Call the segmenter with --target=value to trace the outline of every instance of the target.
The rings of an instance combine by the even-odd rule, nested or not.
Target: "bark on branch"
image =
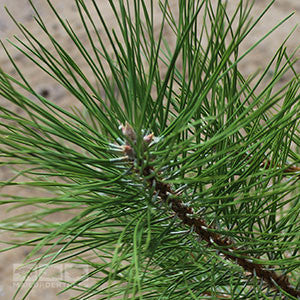
[[[278,287],[295,297],[300,297],[300,291],[292,287],[287,276],[278,274],[272,270],[267,269],[264,265],[258,264],[253,261],[250,256],[246,255],[240,256],[235,255],[238,249],[235,246],[233,242],[217,233],[216,233],[212,227],[207,225],[205,221],[201,218],[190,217],[193,213],[193,208],[185,206],[172,190],[170,185],[157,180],[153,174],[155,174],[154,169],[148,165],[143,171],[143,174],[148,180],[149,187],[155,186],[156,192],[165,203],[168,203],[173,212],[181,219],[182,223],[192,228],[198,234],[201,239],[206,241],[211,248],[217,247],[220,252],[228,259],[240,265],[246,272],[250,272],[253,276],[257,276],[262,279],[269,286],[277,290],[278,290]],[[168,197],[171,193],[174,197]]]

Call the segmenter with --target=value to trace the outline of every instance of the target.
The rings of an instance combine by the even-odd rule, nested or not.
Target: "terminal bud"
[[[126,122],[124,127],[123,125],[121,128],[123,134],[126,138],[126,144],[130,144],[127,142],[131,141],[133,143],[137,142],[136,141],[136,134],[131,126],[128,122]]]

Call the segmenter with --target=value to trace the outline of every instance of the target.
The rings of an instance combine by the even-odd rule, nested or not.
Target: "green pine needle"
[[[252,3],[240,0],[230,15],[225,1],[178,1],[178,7],[169,7],[169,1],[121,0],[108,0],[117,28],[110,28],[100,3],[94,0],[88,5],[82,0],[74,0],[85,35],[84,40],[67,20],[63,19],[51,1],[46,1],[85,66],[81,66],[76,59],[54,36],[31,1],[37,26],[50,44],[50,48],[10,14],[23,36],[8,42],[34,65],[65,89],[76,105],[72,110],[66,110],[38,93],[11,55],[6,45],[1,43],[18,76],[14,77],[0,70],[0,144],[1,166],[11,168],[15,174],[8,180],[0,183],[2,191],[0,203],[9,205],[10,210],[29,205],[30,212],[1,220],[0,229],[18,234],[18,239],[9,241],[2,251],[28,245],[32,250],[26,260],[31,269],[17,290],[14,299],[25,289],[22,299],[27,297],[41,276],[53,265],[71,263],[86,270],[83,276],[67,283],[60,293],[73,289],[75,299],[294,299],[300,296],[299,230],[300,126],[300,80],[294,66],[297,60],[296,51],[289,55],[284,42],[262,72],[247,78],[239,71],[239,62],[293,15],[285,18],[244,53],[240,53],[240,45],[261,20],[274,1],[257,17],[251,20]],[[12,187],[45,190],[47,195],[24,197],[9,192]],[[38,269],[39,275],[29,288],[25,288],[26,281]],[[294,77],[283,86],[279,83],[286,73]],[[160,28],[155,27],[158,8],[161,12]],[[56,215],[64,213],[63,221],[53,221]],[[17,106],[23,111],[19,114],[14,111]],[[173,37],[165,39],[166,32]]]

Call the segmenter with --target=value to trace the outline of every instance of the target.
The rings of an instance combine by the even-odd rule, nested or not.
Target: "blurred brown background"
[[[240,69],[245,75],[249,75],[267,64],[285,38],[297,23],[300,19],[300,1],[292,0],[278,0],[268,12],[265,17],[256,27],[250,36],[243,42],[241,53],[252,45],[257,41],[269,30],[290,13],[295,11],[295,15],[285,24],[278,29],[251,53],[240,65]],[[14,58],[32,84],[39,92],[44,93],[47,97],[63,107],[69,108],[76,105],[73,99],[65,92],[63,88],[50,81],[46,75],[36,71],[21,54],[11,47],[9,47],[11,53]],[[26,27],[31,28],[33,33],[38,34],[39,30],[33,20],[33,11],[27,0],[0,0],[0,37],[3,41],[7,38],[12,38],[14,34],[20,35],[15,25],[8,16],[3,7],[6,6],[18,21],[26,25]],[[13,284],[13,264],[21,263],[28,252],[25,248],[9,251],[11,252],[0,253],[0,299],[11,299],[12,295],[16,288]],[[67,50],[72,52],[72,45],[67,41],[65,32],[57,25],[57,21],[50,12],[48,5],[45,0],[35,0],[34,2],[40,14],[51,29],[55,32],[55,36],[63,45]],[[85,34],[80,24],[80,20],[76,11],[76,6],[72,0],[65,1],[57,0],[53,0],[52,2],[58,10],[63,18],[67,18],[75,27],[81,38],[85,39]],[[28,298],[33,300],[38,299],[48,300],[55,299],[68,299],[73,293],[67,293],[61,296],[56,296],[56,292],[60,289],[53,286],[41,286],[34,289]],[[0,67],[10,74],[14,75],[15,73],[3,49],[0,49]],[[300,31],[298,28],[287,44],[290,53],[300,44]],[[263,0],[256,0],[252,14],[255,18],[265,7],[269,1]],[[6,168],[1,168],[0,179],[2,181],[10,177],[10,171]],[[99,0],[99,6],[105,13],[109,13],[107,1],[103,0]],[[0,212],[0,220],[12,214],[6,212],[6,207],[2,206]],[[21,189],[17,191],[18,195],[23,195],[37,193],[36,191],[24,190]],[[9,234],[0,234],[0,240],[4,240],[9,238]],[[295,66],[297,72],[300,72],[300,65],[298,61]],[[85,67],[84,62],[80,63],[80,56],[78,59],[79,65],[84,69]],[[108,15],[107,18],[113,25],[114,19]],[[1,105],[7,105],[4,100],[0,98]],[[85,1],[88,7],[91,5],[91,1]],[[170,1],[171,5],[176,5],[177,1]],[[229,1],[231,6],[237,1]],[[283,81],[288,80],[288,75],[286,75]],[[45,44],[50,43],[45,40]],[[21,299],[20,296],[16,299]]]

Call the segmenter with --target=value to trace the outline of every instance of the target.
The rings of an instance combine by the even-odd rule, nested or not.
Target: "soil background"
[[[244,75],[249,75],[258,69],[262,69],[267,64],[286,37],[300,20],[300,1],[294,0],[277,0],[247,39],[242,43],[241,54],[245,51],[285,17],[294,12],[294,16],[278,29],[242,61],[239,66]],[[60,87],[50,80],[46,75],[39,72],[17,51],[9,46],[10,53],[36,90],[59,105],[69,109],[77,105],[74,99]],[[16,19],[32,30],[35,35],[39,35],[39,29],[33,20],[34,13],[27,0],[0,0],[0,39],[4,40],[8,38],[12,39],[15,34],[22,36],[4,9],[5,5]],[[15,284],[16,272],[14,268],[18,264],[22,263],[29,251],[25,247],[0,254],[0,299],[10,299],[17,288]],[[66,34],[58,24],[54,16],[50,12],[46,0],[35,0],[34,2],[41,16],[53,31],[55,36],[68,51],[72,52],[74,47],[71,42],[67,39]],[[67,18],[71,22],[81,38],[86,39],[85,33],[81,25],[74,1],[70,0],[66,1],[52,0],[52,2],[58,10],[63,18]],[[56,295],[60,287],[55,285],[55,275],[53,275],[53,285],[41,285],[34,288],[28,299],[34,300],[39,299],[47,300],[56,299],[67,299],[73,295],[71,292],[61,295]],[[0,67],[10,74],[17,76],[3,49],[0,48]],[[296,29],[293,35],[286,44],[290,54],[300,43],[300,30]],[[256,0],[254,6],[252,14],[254,18],[266,7],[269,1],[263,0]],[[107,19],[112,27],[115,23],[114,17],[110,16],[107,1],[99,0],[99,6],[102,11],[108,12]],[[39,195],[38,191],[19,189],[13,192],[19,196],[34,195]],[[0,181],[4,181],[11,177],[11,171],[7,168],[0,168]],[[7,206],[0,206],[0,220],[14,214],[6,210]],[[12,237],[6,233],[1,233],[0,240],[8,240]],[[75,59],[84,70],[86,65],[79,56]],[[8,106],[7,102],[0,97],[0,105]],[[296,62],[295,67],[296,71],[300,73],[300,63]],[[229,1],[230,9],[233,9],[233,5],[238,1]],[[288,73],[283,79],[282,84],[286,83],[289,77]],[[22,208],[18,213],[27,212],[29,208]],[[170,1],[170,6],[176,5],[177,1]],[[48,41],[41,36],[41,40],[47,45]],[[91,1],[87,0],[87,6],[91,6]],[[161,19],[157,17],[157,27]],[[58,221],[65,216],[57,216]],[[21,299],[20,295],[17,299]]]

